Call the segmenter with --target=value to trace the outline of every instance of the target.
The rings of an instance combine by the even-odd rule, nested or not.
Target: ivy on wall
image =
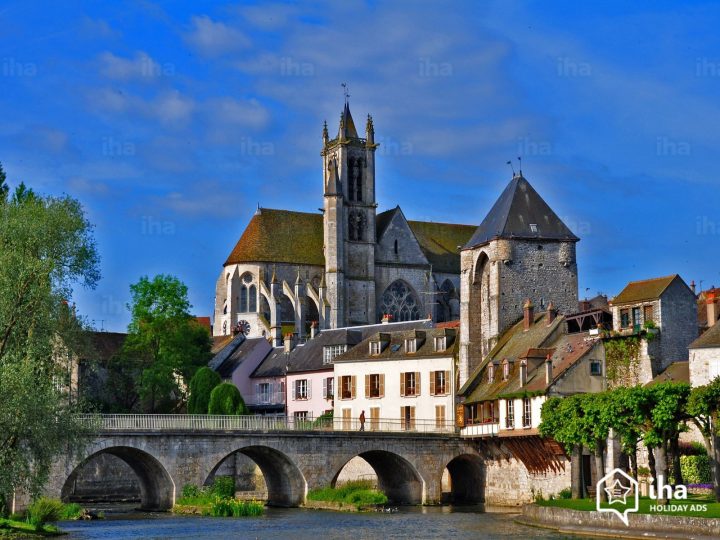
[[[607,377],[610,382],[619,382],[618,378],[622,377],[637,381],[639,377],[639,369],[640,339],[636,336],[607,340],[604,343],[605,348],[606,364],[606,373]]]

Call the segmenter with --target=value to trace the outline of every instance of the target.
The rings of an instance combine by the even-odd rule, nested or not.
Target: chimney
[[[718,321],[719,313],[718,304],[717,300],[715,296],[715,292],[709,292],[706,300],[707,308],[707,321],[708,327],[712,327]]]
[[[690,287],[694,295],[696,292],[696,285],[694,280],[692,280],[690,284]]]
[[[287,333],[284,340],[284,345],[285,353],[289,353],[293,350],[294,346],[294,334],[290,333]]]
[[[519,369],[520,385],[523,386],[527,383],[527,360],[524,359],[520,361]]]
[[[548,386],[552,382],[553,376],[553,374],[552,359],[550,354],[548,354],[545,363],[545,373],[546,383]]]
[[[534,320],[534,306],[529,298],[528,298],[523,306],[524,318],[524,331],[528,331]]]
[[[317,322],[313,321],[311,324],[310,333],[310,339],[314,339],[316,336],[318,332],[317,327]]]
[[[549,302],[547,309],[547,324],[548,326],[552,324],[555,319],[557,315],[557,311],[552,301]]]

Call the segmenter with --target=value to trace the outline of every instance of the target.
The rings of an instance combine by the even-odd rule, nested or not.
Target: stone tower
[[[372,119],[369,114],[366,125],[366,138],[359,137],[346,100],[340,119],[338,134],[335,139],[329,139],[326,123],[323,129],[323,148],[321,153],[323,160],[324,212],[324,242],[326,294],[331,307],[329,324],[331,328],[375,322],[375,248],[376,240],[375,155],[374,129]]]
[[[536,308],[536,312],[543,311],[551,301],[559,312],[567,314],[576,312],[578,304],[578,284],[575,243],[579,240],[545,202],[524,177],[520,174],[514,176],[470,240],[461,250],[461,289],[460,384],[464,383],[506,330],[522,318],[524,302],[529,298]]]

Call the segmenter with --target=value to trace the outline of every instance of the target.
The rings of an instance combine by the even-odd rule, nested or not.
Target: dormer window
[[[414,338],[410,339],[406,339],[405,342],[405,352],[408,353],[415,353],[417,350],[417,340]]]
[[[506,381],[509,379],[510,369],[510,365],[509,363],[506,359],[503,363],[502,367],[503,371],[503,380]]]
[[[437,337],[434,339],[435,351],[437,352],[446,350],[447,346],[447,341],[445,336],[441,336],[443,337]]]
[[[370,355],[379,355],[381,352],[381,345],[380,341],[371,341],[369,345],[370,351]]]
[[[347,345],[341,344],[339,345],[333,345],[325,346],[323,350],[323,364],[328,364],[332,363],[335,358],[343,353],[347,352]]]
[[[529,225],[531,233],[537,233],[538,231],[537,224],[531,223]]]
[[[487,369],[488,376],[488,380],[489,384],[494,382],[495,372],[495,365],[491,362],[488,366],[488,371]]]

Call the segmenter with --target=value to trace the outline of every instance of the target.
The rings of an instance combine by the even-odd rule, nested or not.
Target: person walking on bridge
[[[365,413],[363,409],[359,417],[360,424],[360,428],[359,431],[365,431]]]

